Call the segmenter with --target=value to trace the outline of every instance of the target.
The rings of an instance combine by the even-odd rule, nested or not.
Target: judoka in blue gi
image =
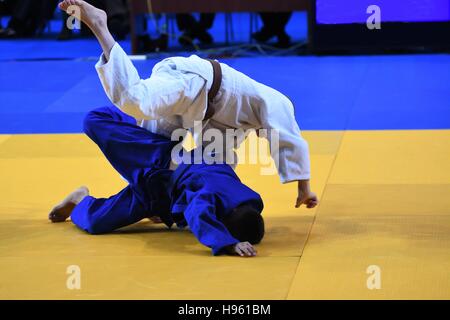
[[[129,182],[129,185],[117,194],[107,199],[93,198],[86,187],[81,187],[71,194],[52,210],[48,218],[53,222],[64,222],[70,217],[75,225],[91,234],[104,234],[135,223],[146,218],[165,223],[169,228],[174,224],[182,228],[187,226],[201,243],[211,248],[214,255],[225,253],[237,254],[241,256],[256,256],[256,250],[252,245],[260,242],[264,235],[264,222],[262,216],[263,204],[261,196],[243,184],[230,166],[226,164],[180,164],[175,171],[169,170],[172,149],[178,142],[151,132],[137,125],[135,119],[125,114],[115,107],[103,107],[90,112],[85,118],[84,131],[99,147],[116,171]]]

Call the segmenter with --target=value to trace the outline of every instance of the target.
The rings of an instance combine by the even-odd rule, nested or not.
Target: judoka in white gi
[[[314,208],[318,203],[318,198],[310,189],[310,164],[308,144],[302,137],[294,115],[294,108],[290,100],[279,92],[258,82],[222,63],[222,80],[220,88],[213,101],[214,113],[208,120],[204,122],[208,109],[208,93],[212,88],[214,71],[211,63],[194,55],[188,58],[176,57],[163,60],[154,67],[150,78],[142,79],[126,54],[112,36],[107,27],[106,13],[83,1],[77,0],[65,0],[59,4],[61,9],[71,14],[70,6],[78,6],[81,20],[94,32],[104,52],[96,68],[105,91],[109,98],[122,111],[138,120],[141,126],[153,132],[170,138],[173,131],[180,128],[192,129],[196,122],[203,122],[204,130],[215,128],[225,133],[225,129],[260,129],[277,130],[279,138],[277,169],[282,183],[298,182],[298,194],[295,207],[305,204],[307,208]]]

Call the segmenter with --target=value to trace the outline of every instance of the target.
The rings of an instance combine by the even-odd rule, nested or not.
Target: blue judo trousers
[[[101,199],[87,196],[74,209],[71,216],[71,221],[81,229],[93,234],[104,234],[135,223],[152,216],[158,216],[170,228],[175,222],[179,228],[188,227],[201,243],[211,248],[214,255],[220,254],[224,247],[240,242],[232,236],[221,222],[221,218],[231,213],[233,209],[243,204],[249,204],[261,213],[263,209],[261,196],[243,184],[229,165],[223,164],[182,164],[174,171],[169,170],[172,149],[178,142],[151,132],[138,126],[135,119],[125,114],[115,107],[103,107],[89,112],[84,121],[84,132],[94,141],[117,172],[128,181],[129,185],[117,194],[107,199]]]

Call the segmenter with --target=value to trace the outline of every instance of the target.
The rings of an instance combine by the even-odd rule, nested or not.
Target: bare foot
[[[65,0],[59,3],[59,8],[66,12],[70,15],[75,15],[74,10],[71,10],[70,6],[77,6],[80,10],[80,20],[88,26],[94,33],[101,28],[105,28],[107,25],[107,15],[104,10],[99,9],[84,1],[78,0]]]
[[[62,222],[69,218],[72,212],[76,205],[80,203],[85,197],[89,195],[89,190],[85,187],[80,187],[69,195],[58,205],[53,209],[49,215],[49,218],[53,223]]]

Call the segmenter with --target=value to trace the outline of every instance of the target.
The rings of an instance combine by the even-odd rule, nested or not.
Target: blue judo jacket
[[[178,227],[189,226],[192,232],[202,244],[211,248],[214,255],[220,254],[225,247],[239,242],[229,232],[220,219],[231,213],[233,209],[243,204],[248,204],[252,206],[260,213],[263,209],[263,202],[260,195],[242,183],[232,168],[225,164],[202,164],[181,164],[173,174],[169,182],[170,195],[172,199],[171,208],[172,216]]]
[[[214,254],[218,254],[225,246],[238,243],[219,220],[241,204],[248,203],[261,212],[263,208],[261,197],[242,183],[229,165],[223,164],[192,164],[181,164],[175,172],[169,170],[171,151],[178,143],[160,135],[151,132],[136,125],[136,120],[125,114],[115,107],[103,107],[88,113],[84,122],[84,131],[94,141],[117,172],[128,181],[129,185],[117,194],[107,198],[85,197],[73,210],[71,220],[81,229],[93,234],[104,234],[135,223],[151,216],[159,216],[170,228],[175,221],[179,227],[188,226],[201,243],[211,248]],[[196,152],[192,152],[195,161]]]

